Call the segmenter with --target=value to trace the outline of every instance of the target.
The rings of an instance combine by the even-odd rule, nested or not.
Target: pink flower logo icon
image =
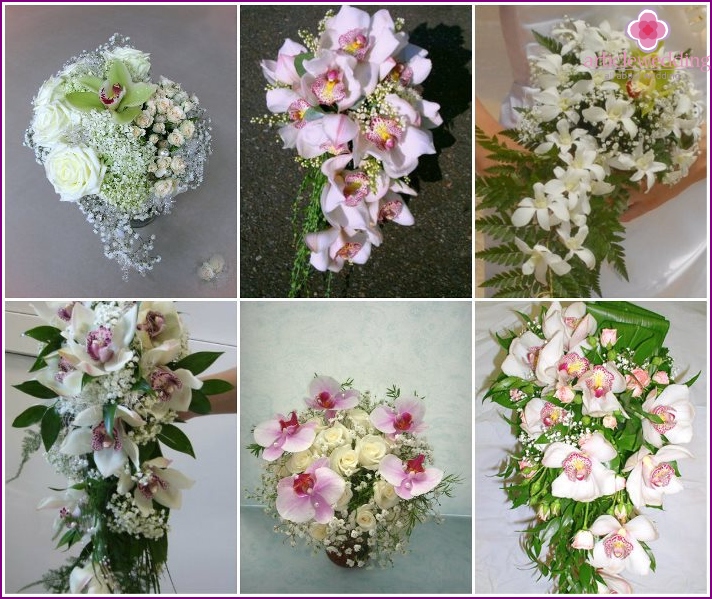
[[[652,52],[657,46],[659,41],[667,37],[669,30],[668,24],[663,20],[659,20],[655,11],[646,9],[640,12],[638,19],[629,23],[627,30],[628,36],[636,41],[640,49],[645,52]]]

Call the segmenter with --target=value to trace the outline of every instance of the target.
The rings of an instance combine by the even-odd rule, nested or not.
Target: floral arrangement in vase
[[[144,240],[134,229],[146,224],[157,215],[169,212],[177,195],[199,186],[203,181],[205,164],[211,151],[210,123],[197,97],[184,91],[180,85],[164,77],[153,83],[150,76],[150,55],[131,46],[129,38],[114,34],[106,44],[69,60],[61,71],[43,83],[33,101],[33,118],[26,132],[25,144],[34,150],[37,162],[43,166],[47,177],[62,201],[76,203],[103,242],[105,257],[118,261],[126,278],[129,270],[133,269],[144,275],[161,259],[152,255],[154,235]]]
[[[255,443],[248,447],[256,457],[262,457],[265,463],[261,486],[250,496],[266,506],[266,511],[279,520],[275,530],[288,536],[293,547],[301,537],[316,552],[325,550],[330,559],[342,567],[363,567],[369,560],[384,567],[392,563],[393,553],[405,553],[414,526],[435,514],[435,505],[441,496],[451,496],[453,487],[460,479],[432,466],[433,450],[422,435],[426,428],[424,400],[416,395],[403,397],[395,386],[388,390],[386,401],[377,401],[367,392],[362,393],[352,387],[351,379],[341,385],[332,377],[316,376],[309,385],[305,409],[275,416],[257,425],[253,431]]]
[[[627,280],[623,245],[625,229],[619,219],[628,207],[630,190],[649,191],[656,184],[672,185],[687,176],[699,153],[699,144],[705,112],[702,95],[692,82],[688,52],[671,52],[660,45],[653,51],[644,52],[624,32],[614,30],[605,22],[596,27],[579,20],[565,20],[553,28],[551,38],[533,32],[542,49],[531,61],[531,106],[519,109],[521,118],[517,128],[503,133],[529,151],[516,150],[477,130],[477,142],[490,152],[495,164],[476,178],[480,214],[476,222],[477,229],[491,238],[490,247],[478,252],[476,257],[502,266],[502,270],[480,285],[492,288],[496,297],[588,297],[601,294],[599,283],[600,264],[607,262]]]
[[[335,15],[330,10],[319,24],[317,35],[300,30],[301,44],[288,38],[279,50],[277,60],[262,61],[262,70],[268,82],[266,99],[271,115],[255,120],[276,127],[285,149],[296,149],[296,160],[307,172],[294,204],[295,239],[297,251],[292,272],[290,298],[304,293],[310,272],[309,264],[319,271],[340,272],[346,264],[365,264],[373,248],[382,245],[384,226],[391,221],[408,227],[415,222],[404,197],[417,195],[409,185],[408,175],[417,167],[420,155],[436,153],[430,131],[442,123],[438,104],[423,99],[417,88],[428,76],[432,66],[426,50],[409,43],[402,19],[393,19],[387,9],[382,9],[373,14],[345,5]]]
[[[649,508],[661,509],[671,496],[684,490],[678,461],[694,457],[685,446],[692,440],[695,410],[689,392],[697,376],[681,384],[674,380],[673,359],[663,344],[670,323],[662,316],[626,302],[574,303],[565,308],[555,301],[533,318],[522,314],[526,327],[519,333],[508,332],[496,338],[508,354],[484,398],[512,411],[510,423],[518,443],[498,472],[512,507],[528,505],[536,512],[536,520],[524,533],[522,545],[534,568],[553,581],[557,593],[632,593],[625,574],[646,575],[656,568],[651,545],[659,536]]]
[[[77,557],[71,557],[66,565],[48,572],[37,583],[56,593],[137,593],[160,592],[160,578],[166,571],[170,511],[181,507],[182,491],[190,488],[194,482],[172,466],[171,461],[163,456],[163,446],[195,457],[190,440],[178,426],[182,412],[210,413],[209,396],[230,390],[233,385],[218,379],[201,380],[196,377],[221,355],[215,352],[188,352],[188,334],[172,302],[79,301],[66,303],[54,302],[34,308],[47,323],[24,333],[43,345],[32,368],[34,379],[15,386],[21,391],[43,401],[23,411],[13,422],[13,427],[39,427],[26,432],[21,469],[34,452],[43,447],[47,461],[68,481],[58,494],[42,500],[37,508],[58,510],[53,532],[59,549],[81,548]]]

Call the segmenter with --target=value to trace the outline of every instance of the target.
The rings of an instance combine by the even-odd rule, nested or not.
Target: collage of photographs
[[[514,596],[560,594],[710,595],[709,374],[709,13],[708,4],[413,2],[357,2],[3,3],[2,597],[59,594],[222,596]]]

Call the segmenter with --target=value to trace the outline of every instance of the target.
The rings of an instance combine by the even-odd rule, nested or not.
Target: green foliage
[[[35,380],[30,380],[17,385],[13,385],[13,387],[24,393],[40,399],[53,399],[57,397],[57,393]]]
[[[216,361],[222,354],[222,352],[196,352],[184,358],[173,365],[172,368],[174,370],[183,368],[189,370],[194,375],[198,375],[204,371]]]
[[[184,432],[174,425],[170,424],[164,424],[158,437],[159,441],[166,445],[168,447],[175,450],[189,455],[195,458],[194,451],[190,440]]]
[[[229,391],[235,388],[234,386],[228,382],[220,379],[209,379],[204,381],[200,391],[206,395],[212,395],[221,394]]]
[[[209,414],[212,408],[208,397],[200,390],[192,389],[191,402],[189,407],[189,411],[201,415]]]

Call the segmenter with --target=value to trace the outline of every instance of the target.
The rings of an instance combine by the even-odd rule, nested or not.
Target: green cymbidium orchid
[[[106,109],[110,110],[113,118],[120,123],[129,123],[141,112],[143,104],[150,98],[157,88],[155,84],[139,82],[133,82],[127,68],[122,61],[112,61],[109,67],[107,80],[103,81],[98,77],[90,76],[85,76],[78,79],[80,83],[92,91],[79,91],[67,93],[66,98],[71,105],[80,110]]]

